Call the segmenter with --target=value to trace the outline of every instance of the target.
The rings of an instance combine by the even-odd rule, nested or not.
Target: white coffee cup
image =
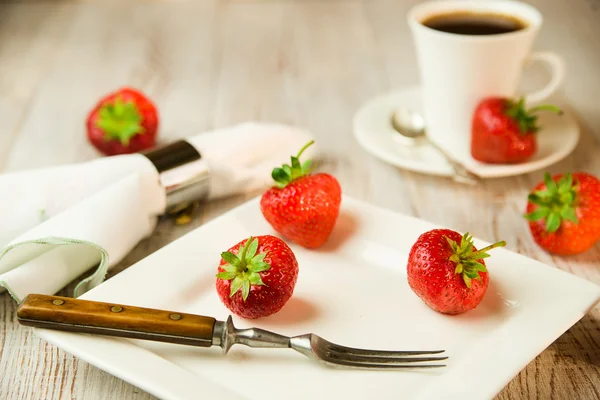
[[[416,49],[422,87],[423,105],[429,138],[448,151],[458,160],[472,162],[470,154],[470,131],[473,112],[479,101],[489,96],[515,97],[519,81],[523,68],[532,61],[543,61],[550,66],[552,73],[551,81],[539,91],[524,95],[528,104],[542,101],[552,94],[562,82],[565,72],[564,62],[558,55],[549,52],[531,53],[532,44],[542,24],[542,16],[535,8],[524,3],[508,0],[447,0],[443,1],[427,1],[412,8],[408,15],[408,22],[413,34]],[[490,13],[511,16],[525,23],[525,28],[507,33],[482,36],[447,33],[427,27],[422,22],[432,16],[447,14],[462,11],[472,13]]]

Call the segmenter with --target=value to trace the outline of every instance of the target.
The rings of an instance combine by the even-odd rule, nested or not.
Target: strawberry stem
[[[485,253],[490,250],[495,248],[500,247],[506,246],[506,242],[504,241],[500,241],[493,244],[487,246],[482,249],[479,250],[475,253],[473,254]]]
[[[312,171],[312,159],[307,160],[301,164],[299,158],[307,148],[314,144],[314,140],[312,140],[302,147],[296,156],[291,156],[291,165],[285,164],[281,167],[274,168],[271,175],[275,182],[275,185],[281,189],[288,185],[290,183],[302,177],[309,175]]]
[[[539,105],[531,108],[526,111],[530,114],[535,113],[539,111],[550,111],[555,113],[559,115],[563,115],[563,111],[558,107],[554,105],[546,104],[542,104],[544,105]]]
[[[299,159],[305,150],[313,144],[314,144],[314,140],[312,140],[306,144],[301,148],[296,157],[298,159]]]
[[[525,134],[537,132],[540,129],[537,123],[538,117],[535,113],[541,111],[551,111],[562,115],[562,110],[556,106],[547,104],[535,106],[529,109],[525,109],[525,98],[521,97],[517,102],[509,100],[506,102],[505,111],[504,109],[505,114],[514,120],[517,124],[521,133]]]
[[[461,274],[466,287],[471,288],[472,279],[481,280],[479,272],[487,272],[486,265],[479,260],[490,256],[486,253],[491,249],[507,245],[505,241],[500,241],[490,245],[478,251],[474,251],[473,237],[468,234],[470,233],[465,233],[461,239],[460,245],[447,237],[445,237],[452,251],[449,260],[456,264],[455,271],[456,274]]]

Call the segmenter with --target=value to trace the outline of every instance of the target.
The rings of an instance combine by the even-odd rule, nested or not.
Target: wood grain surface
[[[0,3],[0,170],[8,171],[89,160],[99,156],[84,138],[84,120],[88,109],[103,94],[125,84],[137,86],[157,101],[161,115],[161,134],[164,141],[249,120],[284,122],[308,128],[317,138],[326,159],[320,168],[338,176],[345,193],[373,204],[473,234],[487,241],[506,240],[510,249],[600,284],[600,246],[578,256],[566,258],[550,256],[536,247],[522,218],[527,191],[542,178],[543,171],[512,178],[489,180],[474,188],[459,185],[447,180],[399,170],[365,154],[352,138],[352,116],[362,103],[380,93],[418,82],[414,51],[404,15],[415,0],[228,0],[174,1],[6,1]],[[152,399],[150,395],[40,340],[16,322],[16,305],[6,293],[0,296],[0,399]],[[551,49],[567,57],[568,76],[562,91],[578,114],[583,134],[575,153],[548,171],[584,170],[599,175],[600,110],[597,98],[600,87],[600,0],[535,0],[530,2],[545,15],[545,24],[534,48],[540,50]],[[598,306],[542,353],[505,387],[497,399],[600,399],[600,310]],[[109,275],[114,275],[168,243],[255,195],[250,194],[199,206],[190,224],[178,225],[169,217],[161,220],[153,236],[139,244]],[[537,85],[544,74],[531,70],[525,76],[525,85]],[[72,295],[73,283],[59,294]]]

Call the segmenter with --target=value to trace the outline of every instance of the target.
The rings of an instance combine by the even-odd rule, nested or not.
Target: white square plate
[[[344,197],[340,219],[326,247],[313,252],[291,244],[301,267],[293,298],[277,315],[255,321],[233,320],[239,328],[255,326],[291,335],[313,332],[342,345],[388,349],[446,349],[449,357],[447,368],[424,371],[373,371],[332,369],[311,361],[288,349],[264,350],[235,346],[227,356],[222,356],[219,348],[207,349],[37,329],[39,335],[59,347],[159,397],[167,399],[317,399],[324,398],[363,399],[375,396],[379,399],[443,399],[490,398],[498,392],[526,365],[592,308],[600,298],[600,288],[592,283],[507,250],[497,248],[487,262],[491,283],[483,302],[474,310],[458,316],[446,316],[430,310],[409,288],[406,277],[407,254],[419,234],[436,227],[427,222],[388,211]],[[177,240],[89,292],[81,298],[208,315],[223,320],[230,314],[219,300],[215,290],[215,275],[221,252],[248,236],[274,233],[260,213],[258,199],[254,199]],[[476,246],[483,247],[486,243],[476,240]]]

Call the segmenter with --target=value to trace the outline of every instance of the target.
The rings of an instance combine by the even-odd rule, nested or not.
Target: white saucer
[[[427,174],[442,176],[451,176],[453,172],[450,166],[434,148],[427,144],[407,145],[401,139],[390,123],[392,112],[398,108],[404,107],[422,113],[420,86],[412,86],[373,99],[364,104],[354,117],[354,135],[361,147],[373,155],[393,165],[406,169]],[[553,99],[552,103],[562,108],[564,113],[560,116],[549,113],[539,113],[539,119],[542,129],[538,134],[538,150],[530,161],[518,164],[497,165],[480,163],[473,159],[461,160],[471,170],[483,178],[493,178],[519,175],[544,168],[559,161],[571,153],[578,143],[580,132],[572,113],[564,102]]]

